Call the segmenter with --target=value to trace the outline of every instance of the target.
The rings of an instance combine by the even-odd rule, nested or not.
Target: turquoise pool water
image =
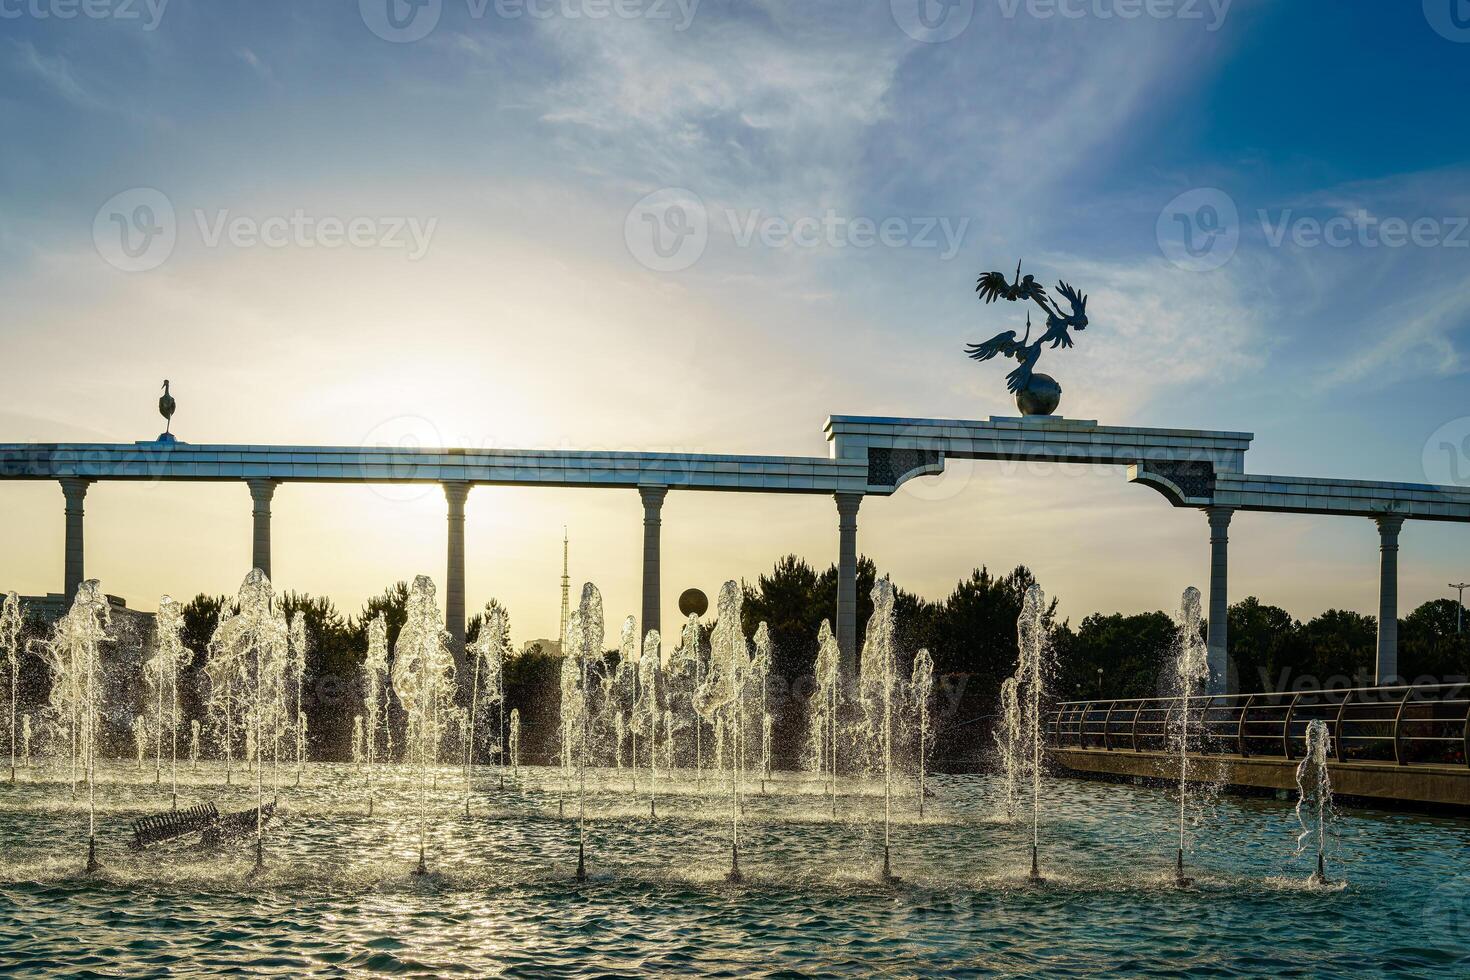
[[[299,789],[286,774],[278,790],[283,815],[267,836],[268,872],[252,879],[248,847],[135,854],[124,846],[132,818],[169,807],[151,776],[115,763],[98,787],[100,874],[84,876],[86,810],[66,785],[31,774],[0,788],[0,967],[31,976],[198,974],[473,976],[947,974],[1010,976],[1470,976],[1470,821],[1361,810],[1344,811],[1328,872],[1342,884],[1323,890],[1306,885],[1311,859],[1292,855],[1297,826],[1290,801],[1221,799],[1189,858],[1195,888],[1172,888],[1176,803],[1164,789],[1047,779],[1041,823],[1043,887],[1026,885],[1030,825],[1005,820],[997,778],[936,776],[927,817],[918,821],[911,792],[897,799],[892,852],[896,885],[876,881],[882,838],[880,787],[848,787],[835,823],[817,787],[797,777],[779,779],[761,796],[752,785],[742,826],[744,885],[728,885],[730,815],[714,781],[662,791],[658,819],[648,820],[646,796],[632,797],[624,774],[602,774],[588,796],[588,882],[575,883],[577,800],[558,818],[559,776],[548,770],[525,770],[501,792],[493,772],[480,771],[469,818],[464,817],[463,774],[445,769],[430,799],[429,876],[416,878],[417,808],[407,769],[390,775],[369,818],[359,772],[347,765],[313,765]],[[222,772],[211,765],[181,786],[181,806],[212,798],[224,810],[252,805],[246,786],[221,787]]]

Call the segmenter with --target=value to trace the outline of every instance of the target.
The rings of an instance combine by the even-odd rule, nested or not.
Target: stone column
[[[1398,582],[1397,567],[1399,533],[1404,522],[1404,516],[1387,514],[1375,518],[1380,534],[1380,586],[1377,645],[1376,684],[1383,685],[1398,683],[1397,643]]]
[[[864,495],[857,493],[835,493],[835,498],[839,516],[839,548],[836,623],[836,636],[841,654],[841,670],[843,677],[850,680],[857,676],[857,514]]]
[[[92,481],[84,478],[66,477],[59,480],[64,495],[65,508],[64,594],[68,605],[74,598],[81,583],[84,579],[84,511],[83,502],[88,488]]]
[[[442,484],[448,505],[447,520],[447,565],[444,595],[446,628],[453,640],[452,646],[457,668],[462,667],[466,625],[464,524],[464,506],[472,484],[464,481],[447,481]],[[468,689],[464,676],[464,671],[460,669],[461,686]]]
[[[275,490],[280,481],[264,478],[252,478],[245,481],[251,494],[253,504],[252,511],[253,524],[252,543],[252,568],[259,568],[268,578],[272,575],[271,556],[271,504]]]
[[[1226,694],[1230,688],[1230,663],[1228,651],[1228,530],[1234,509],[1227,507],[1206,507],[1205,511],[1209,522],[1211,553],[1207,639],[1209,670],[1210,674],[1208,692],[1212,694]]]
[[[644,507],[643,530],[642,597],[640,631],[644,636],[651,630],[661,630],[661,584],[660,561],[661,510],[668,491],[666,486],[639,486],[639,493]]]

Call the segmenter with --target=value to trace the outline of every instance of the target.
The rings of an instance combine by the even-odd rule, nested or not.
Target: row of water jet
[[[51,676],[51,708],[55,716],[67,727],[71,749],[72,793],[75,797],[79,778],[85,781],[88,811],[88,844],[87,869],[90,873],[99,867],[96,857],[96,817],[95,774],[96,752],[104,685],[101,648],[114,638],[107,633],[111,625],[110,608],[97,579],[82,581],[68,612],[53,624],[51,636],[38,644]]]
[[[925,815],[927,760],[935,735],[931,714],[935,667],[928,649],[917,650],[907,668],[903,665],[906,655],[897,640],[896,591],[885,577],[876,583],[872,594],[875,608],[868,622],[855,690],[844,688],[841,650],[827,620],[819,626],[815,667],[816,688],[808,704],[807,737],[804,767],[821,781],[833,818],[837,816],[840,772],[883,779],[885,803],[885,850],[891,850],[891,823],[899,779],[907,775],[913,777],[917,812],[921,819]]]
[[[392,687],[407,716],[406,737],[407,758],[418,765],[419,859],[415,874],[427,874],[426,855],[428,812],[427,796],[432,771],[437,764],[445,726],[454,718],[455,671],[450,634],[443,628],[444,618],[436,602],[434,585],[426,575],[415,577],[409,593],[405,621],[393,649]]]

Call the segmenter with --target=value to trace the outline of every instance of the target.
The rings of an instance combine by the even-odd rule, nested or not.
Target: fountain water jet
[[[361,714],[354,714],[353,719],[353,725],[351,747],[351,760],[355,768],[360,772],[365,759],[365,752],[363,718]]]
[[[295,709],[291,727],[294,737],[296,771],[295,782],[299,787],[307,754],[307,720],[302,709],[302,699],[307,653],[307,638],[303,612],[299,610],[290,618],[288,656],[283,665],[295,697]],[[286,693],[286,684],[281,684],[282,695]]]
[[[699,617],[691,612],[686,619],[681,632],[681,641],[673,656],[672,671],[678,679],[681,701],[687,696],[693,732],[696,785],[702,787],[703,765],[703,751],[702,730],[704,726],[698,711],[693,703],[698,691],[705,682],[705,666],[700,635]],[[682,718],[675,718],[676,728],[684,728]]]
[[[386,617],[380,612],[367,626],[368,647],[363,666],[364,680],[364,747],[366,767],[366,789],[368,800],[368,817],[373,815],[375,797],[374,776],[375,753],[380,716],[387,725],[387,713],[384,709],[387,696],[387,688],[384,682],[388,673],[388,651]],[[391,735],[388,750],[391,754]]]
[[[861,659],[859,677],[860,690],[868,736],[877,738],[884,780],[884,828],[881,879],[893,882],[890,866],[892,802],[892,768],[893,699],[896,674],[896,627],[894,610],[895,596],[890,579],[885,575],[876,582],[872,594],[874,606],[869,620]]]
[[[921,819],[925,816],[926,793],[926,771],[927,753],[933,740],[929,716],[933,685],[933,663],[931,653],[926,649],[920,649],[915,657],[911,678],[911,690],[918,727],[917,761],[918,765],[918,814]]]
[[[149,742],[150,732],[145,716],[139,714],[134,717],[131,727],[131,731],[136,759],[136,769],[141,772],[143,768],[143,764]]]
[[[1295,812],[1302,831],[1297,840],[1296,854],[1300,854],[1310,846],[1316,845],[1316,868],[1308,882],[1319,886],[1328,884],[1325,868],[1325,855],[1328,827],[1335,816],[1332,800],[1331,780],[1327,760],[1331,752],[1331,737],[1326,721],[1311,720],[1305,730],[1305,754],[1297,767],[1296,776],[1299,789],[1299,798]]]
[[[640,683],[640,661],[641,655],[636,618],[630,614],[624,620],[620,636],[618,663],[614,672],[605,682],[605,702],[614,715],[615,739],[615,766],[621,770],[623,762],[623,743],[628,742],[630,750],[632,792],[635,800],[638,794],[638,732],[632,722],[637,708]]]
[[[513,708],[510,713],[509,722],[508,745],[513,774],[519,779],[519,765],[520,731],[521,726],[519,708]]]
[[[772,724],[769,708],[768,695],[769,679],[774,658],[774,649],[768,624],[763,621],[758,625],[754,639],[755,654],[751,660],[749,673],[750,685],[755,688],[757,698],[755,706],[758,720],[757,734],[760,746],[760,782],[762,795],[766,792],[766,783],[772,776],[771,746]]]
[[[410,588],[405,621],[393,649],[392,686],[408,717],[406,736],[408,758],[418,761],[419,859],[414,875],[427,875],[426,848],[428,812],[427,794],[433,766],[437,766],[444,716],[453,711],[454,681],[454,661],[450,648],[451,636],[443,627],[444,617],[436,602],[434,585],[428,576],[418,575]]]
[[[276,597],[268,577],[258,568],[247,575],[237,594],[235,615],[227,617],[222,614],[211,641],[215,652],[210,666],[240,681],[246,716],[255,749],[256,827],[254,875],[264,871],[263,849],[264,810],[263,791],[263,765],[259,755],[266,725],[278,723],[281,700],[280,684],[289,652],[289,629],[283,607]]]
[[[1044,593],[1038,584],[1032,583],[1026,591],[1017,625],[1018,645],[1018,667],[1013,679],[1018,702],[1017,721],[1018,772],[1030,776],[1032,803],[1032,832],[1030,880],[1037,883],[1042,880],[1039,869],[1039,834],[1040,784],[1043,754],[1042,717],[1047,666],[1050,650],[1046,621],[1048,613]]]
[[[808,765],[819,777],[826,773],[831,817],[835,820],[837,812],[837,755],[838,693],[841,657],[839,647],[827,620],[823,620],[818,630],[815,676],[817,688],[810,702]]]
[[[159,703],[161,707],[163,688],[167,688],[171,713],[169,728],[171,747],[171,807],[177,808],[178,786],[178,738],[181,704],[179,688],[179,670],[192,661],[193,655],[182,639],[184,625],[182,604],[166,595],[160,598],[156,621],[157,649],[154,658],[153,673],[159,686]],[[157,723],[162,727],[162,711],[160,710]],[[161,766],[161,736],[159,742],[159,754]],[[197,728],[198,722],[190,722]]]
[[[95,759],[103,688],[99,646],[114,639],[106,632],[111,625],[110,608],[97,579],[81,582],[71,608],[54,624],[51,638],[41,645],[52,677],[52,709],[69,717],[72,738],[74,786],[78,767],[82,768],[87,788],[88,814],[88,853],[86,871],[91,874],[100,868],[96,855]]]
[[[509,631],[505,608],[492,598],[486,605],[479,634],[469,649],[475,665],[468,721],[468,735],[465,746],[465,815],[469,816],[472,778],[472,768],[479,708],[481,704],[496,706],[497,710],[503,713],[504,693],[504,664],[509,647]],[[497,723],[496,733],[495,758],[499,761],[501,729],[502,725]],[[503,768],[500,782],[503,789]]]
[[[236,681],[236,673],[231,662],[219,653],[217,639],[235,614],[229,604],[223,604],[219,611],[216,628],[209,641],[206,671],[209,681],[207,709],[224,750],[226,786],[232,785],[233,751],[236,724],[235,719],[234,688]]]
[[[564,739],[575,739],[563,745],[568,757],[577,759],[579,789],[578,854],[576,881],[586,881],[586,780],[590,749],[590,723],[589,678],[592,665],[600,660],[604,635],[603,605],[600,593],[593,583],[584,583],[578,608],[569,618],[563,666],[563,711],[570,711],[570,717],[563,716]]]
[[[661,636],[657,630],[650,630],[644,637],[643,653],[638,663],[639,683],[636,692],[632,725],[633,733],[644,735],[648,750],[649,772],[649,817],[656,818],[657,781],[658,775],[658,734],[661,715],[660,708],[660,660]]]
[[[7,593],[0,608],[0,648],[3,648],[10,675],[10,782],[15,782],[17,754],[17,731],[19,650],[20,636],[23,625],[21,606],[17,593],[12,591]]]
[[[1177,623],[1177,634],[1172,680],[1180,701],[1180,711],[1172,720],[1170,735],[1177,749],[1179,806],[1178,817],[1178,845],[1176,854],[1175,883],[1177,887],[1186,887],[1194,882],[1184,873],[1184,857],[1187,847],[1187,812],[1189,797],[1191,730],[1191,699],[1203,691],[1209,679],[1208,651],[1201,632],[1201,595],[1198,589],[1191,587],[1183,592]]]
[[[750,650],[742,628],[743,589],[736,581],[726,581],[720,591],[717,606],[717,622],[711,638],[711,655],[708,673],[696,691],[694,701],[697,716],[713,723],[725,721],[732,739],[731,764],[731,868],[726,877],[727,881],[738,882],[743,880],[739,867],[740,814],[739,769],[739,753],[735,748],[741,741],[740,721],[743,685],[750,667]]]

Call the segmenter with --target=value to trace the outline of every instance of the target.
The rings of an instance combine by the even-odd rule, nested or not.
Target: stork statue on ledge
[[[166,428],[164,433],[159,435],[157,442],[173,442],[177,440],[171,434],[171,419],[176,409],[176,402],[169,392],[170,382],[166,378],[163,382],[163,392],[158,402],[158,409],[160,413],[166,420]]]

